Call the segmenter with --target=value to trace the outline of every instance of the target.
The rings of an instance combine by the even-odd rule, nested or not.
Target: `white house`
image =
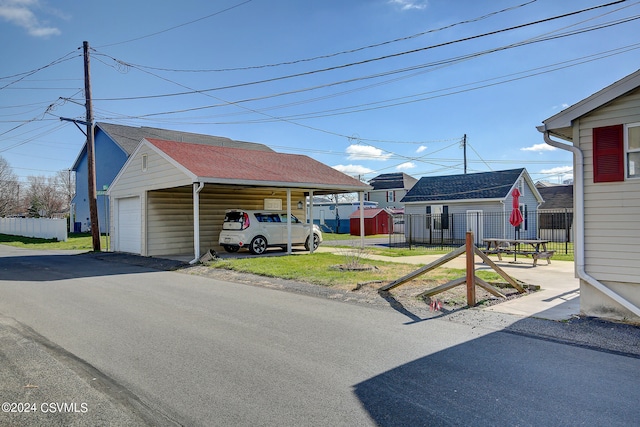
[[[407,193],[419,180],[405,173],[397,172],[378,175],[370,180],[369,184],[374,188],[366,193],[366,200],[377,203],[377,206],[381,208],[389,208],[396,211],[404,209],[404,205],[401,201]]]
[[[580,280],[581,312],[585,315],[640,322],[640,96],[640,69],[544,121],[538,128],[547,144],[572,152],[574,156],[574,211],[576,275]]]

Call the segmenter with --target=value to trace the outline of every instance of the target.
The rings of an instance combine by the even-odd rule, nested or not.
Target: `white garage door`
[[[131,197],[119,199],[117,204],[118,208],[118,236],[118,251],[139,254],[141,253],[141,206],[139,197]]]

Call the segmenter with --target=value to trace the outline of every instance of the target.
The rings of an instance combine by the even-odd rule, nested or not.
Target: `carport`
[[[193,254],[193,261],[197,261],[203,252],[212,248],[218,250],[217,241],[225,210],[230,208],[285,210],[312,224],[312,205],[307,209],[307,199],[311,205],[314,195],[345,193],[358,193],[362,206],[365,192],[372,187],[306,156],[204,145],[154,139],[143,139],[117,175],[108,191],[111,204],[111,225],[112,247],[114,251],[137,253],[146,256]],[[292,252],[290,239],[287,252]]]

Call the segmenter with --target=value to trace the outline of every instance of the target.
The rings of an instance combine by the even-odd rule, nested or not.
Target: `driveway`
[[[640,359],[625,350],[602,349],[595,342],[578,344],[548,337],[559,335],[556,323],[472,310],[454,316],[416,321],[389,307],[372,307],[275,289],[97,259],[93,256],[21,251],[0,246],[0,313],[13,334],[24,333],[23,338],[7,342],[45,351],[60,371],[41,369],[34,378],[3,344],[1,354],[3,370],[16,373],[2,391],[4,396],[35,401],[37,405],[53,400],[86,399],[87,413],[47,415],[43,422],[53,425],[86,425],[106,423],[105,401],[136,418],[135,423],[154,425],[389,425],[631,425],[639,419]],[[53,389],[59,375],[76,375],[74,382],[102,396]],[[0,414],[0,424],[33,425],[30,414]],[[622,331],[623,336],[633,338],[637,328]]]

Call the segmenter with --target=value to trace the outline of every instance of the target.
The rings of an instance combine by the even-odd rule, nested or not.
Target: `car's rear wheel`
[[[262,236],[256,236],[251,242],[249,248],[250,252],[257,255],[263,254],[266,251],[267,247],[267,243],[266,239]]]
[[[318,248],[320,241],[320,239],[318,235],[314,233],[313,236],[313,248],[314,250]],[[308,237],[305,243],[305,248],[308,252],[310,249],[310,238]]]
[[[234,253],[239,251],[240,247],[239,246],[229,245],[223,245],[224,250],[229,253]]]

